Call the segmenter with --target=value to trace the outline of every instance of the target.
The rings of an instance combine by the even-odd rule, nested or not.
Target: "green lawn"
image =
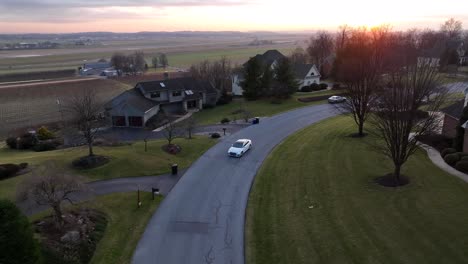
[[[141,208],[136,207],[137,192],[130,192],[128,193],[123,193],[101,196],[91,201],[78,204],[77,207],[83,207],[94,208],[103,212],[107,215],[108,223],[106,230],[103,237],[99,243],[90,264],[97,263],[109,264],[120,263],[118,264],[130,263],[134,250],[140,238],[143,233],[148,222],[162,200],[160,195],[154,202],[151,198],[151,193],[140,192],[142,204]],[[42,213],[31,218],[38,219],[49,213]]]
[[[325,101],[306,103],[299,102],[297,99],[301,97],[310,97],[327,95],[331,95],[337,93],[337,91],[331,91],[324,91],[309,93],[297,93],[285,101],[279,104],[274,104],[269,100],[265,99],[253,101],[247,101],[241,98],[236,98],[229,104],[217,106],[211,109],[204,109],[194,115],[199,125],[203,125],[219,123],[225,117],[231,120],[240,120],[244,118],[241,114],[233,114],[234,112],[242,107],[246,110],[250,112],[252,117],[259,116],[271,116],[279,113],[297,108],[325,102]]]
[[[372,151],[368,143],[372,138],[349,138],[349,134],[356,131],[350,118],[336,117],[307,128],[293,135],[275,149],[257,175],[249,200],[246,231],[246,245],[247,263],[265,264],[270,263],[449,263],[468,263],[467,245],[468,241],[468,209],[468,184],[440,170],[431,162],[423,151],[419,151],[406,164],[402,172],[411,178],[410,185],[394,189],[377,186],[372,179],[392,171],[392,166],[384,157]]]
[[[73,159],[82,156],[87,155],[87,147],[82,147],[46,152],[39,152],[10,150],[4,147],[0,149],[0,159],[1,163],[21,163],[26,162],[34,167],[42,164],[47,161],[55,161],[60,165],[70,169],[74,173],[84,175],[89,181],[125,177],[155,175],[169,173],[171,164],[178,163],[180,168],[186,168],[212,146],[218,141],[207,137],[197,137],[194,139],[176,139],[174,142],[182,147],[182,152],[176,155],[172,155],[165,152],[160,148],[168,142],[164,140],[154,140],[148,142],[148,152],[144,152],[144,142],[139,142],[129,145],[118,147],[95,147],[95,154],[104,155],[111,157],[111,161],[107,164],[99,168],[88,170],[73,170],[70,165]],[[16,186],[26,175],[24,175],[1,181],[0,182],[0,198],[7,198],[11,199],[14,197]]]

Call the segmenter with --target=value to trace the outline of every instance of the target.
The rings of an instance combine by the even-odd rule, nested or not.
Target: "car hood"
[[[228,151],[228,153],[234,153],[239,154],[243,151],[242,150],[241,148],[230,147]]]

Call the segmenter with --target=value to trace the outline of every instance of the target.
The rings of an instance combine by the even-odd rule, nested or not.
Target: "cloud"
[[[137,2],[128,0],[102,0],[96,1],[74,0],[0,0],[0,20],[11,22],[31,22],[54,23],[58,22],[71,23],[91,19],[103,20],[119,18],[120,19],[143,19],[149,15],[153,18],[167,15],[165,9],[169,8],[192,7],[205,7],[212,6],[217,7],[240,6],[249,5],[256,2],[244,0],[213,0],[209,1],[203,0],[142,0]]]

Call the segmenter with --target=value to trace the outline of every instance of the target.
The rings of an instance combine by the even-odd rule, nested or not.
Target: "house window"
[[[313,76],[315,75],[313,71],[310,75]]]
[[[151,98],[160,98],[160,92],[152,92],[150,95]]]
[[[180,91],[173,91],[172,94],[173,97],[177,97],[182,95],[182,92]]]

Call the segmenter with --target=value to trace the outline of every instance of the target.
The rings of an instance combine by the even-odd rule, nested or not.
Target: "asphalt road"
[[[250,126],[224,139],[209,150],[192,165],[164,200],[148,224],[144,233],[135,250],[132,262],[137,264],[144,263],[178,264],[215,263],[237,264],[244,263],[244,232],[245,214],[250,188],[257,171],[264,160],[275,146],[280,143],[288,136],[302,128],[337,114],[333,106],[325,104],[298,109],[261,120],[260,124]],[[253,148],[240,159],[227,157],[227,148],[238,138],[250,138],[253,142]]]

